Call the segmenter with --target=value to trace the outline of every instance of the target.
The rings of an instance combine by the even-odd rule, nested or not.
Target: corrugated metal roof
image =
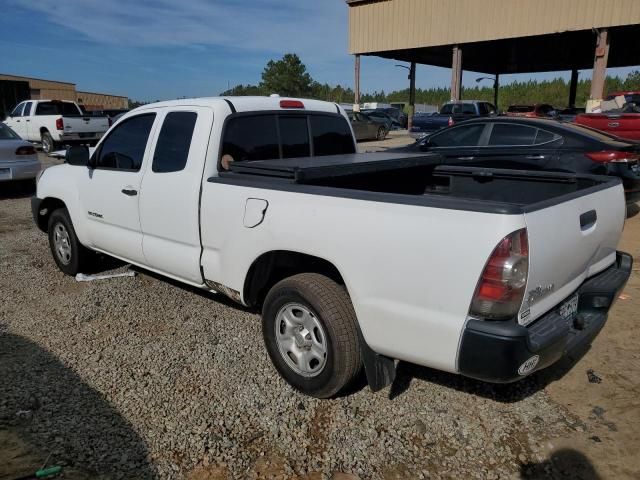
[[[387,51],[450,45],[541,35],[598,28],[640,24],[640,0],[346,0],[349,7],[349,51],[353,54],[377,53]],[[639,48],[637,44],[626,48]]]

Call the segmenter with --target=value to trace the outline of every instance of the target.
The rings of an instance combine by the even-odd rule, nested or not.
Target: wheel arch
[[[243,287],[243,300],[246,305],[253,307],[260,307],[271,287],[282,279],[301,273],[318,273],[324,275],[347,288],[344,278],[338,268],[330,261],[320,257],[304,253],[288,250],[273,250],[262,254],[253,261],[247,272]]]
[[[41,126],[39,130],[39,131],[41,135],[45,133],[50,133],[47,127],[43,126]]]
[[[49,218],[52,212],[60,208],[67,208],[65,202],[58,198],[52,197],[45,197],[39,205],[36,220],[37,225],[40,230],[46,233],[48,229],[48,224]]]

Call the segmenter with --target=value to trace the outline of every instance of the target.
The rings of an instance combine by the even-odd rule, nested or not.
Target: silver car
[[[387,127],[382,123],[372,118],[367,114],[359,112],[349,112],[348,115],[357,141],[364,140],[372,140],[370,139],[384,140],[387,135],[388,131]]]
[[[21,139],[19,135],[6,125],[0,122],[0,182],[16,180],[24,180],[35,179],[41,168],[41,164],[37,156],[36,149],[32,144]]]

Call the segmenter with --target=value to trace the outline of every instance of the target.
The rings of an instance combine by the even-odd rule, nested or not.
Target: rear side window
[[[103,142],[97,151],[96,168],[101,168],[118,169],[132,171],[138,171],[142,164],[145,150],[151,129],[155,118],[155,114],[144,114],[129,118],[115,127]]]
[[[493,127],[489,140],[488,145],[505,146],[532,145],[536,138],[537,130],[538,129],[526,126],[513,124],[495,123]]]
[[[356,153],[353,139],[349,125],[343,116],[334,116],[314,115],[310,117],[311,130],[313,137],[314,155],[319,156]]]
[[[428,141],[429,145],[435,147],[473,146],[477,146],[485,127],[484,124],[476,124],[457,127],[444,130],[442,133],[438,133],[431,136]]]
[[[560,137],[550,132],[544,130],[538,129],[535,141],[535,144],[541,144],[550,142],[555,140],[559,138]]]
[[[222,155],[229,155],[236,161],[275,159],[280,157],[279,150],[277,128],[275,115],[260,115],[256,116],[243,116],[230,119],[225,127]]]
[[[183,170],[186,165],[189,153],[192,137],[197,118],[196,112],[171,112],[166,115],[156,144],[152,167],[153,172],[162,173],[175,172]]]
[[[306,116],[281,116],[279,119],[280,132],[282,148],[282,158],[289,158],[310,156],[309,130]]]

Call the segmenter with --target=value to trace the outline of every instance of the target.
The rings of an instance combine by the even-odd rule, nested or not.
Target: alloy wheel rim
[[[328,352],[326,335],[323,327],[317,316],[305,306],[298,303],[290,303],[283,306],[276,315],[275,328],[275,336],[279,352],[286,363],[294,372],[305,377],[314,377],[320,374],[326,365]]]
[[[69,234],[65,226],[61,223],[56,223],[54,227],[53,236],[54,250],[58,258],[63,264],[68,265],[71,261],[72,251]]]

